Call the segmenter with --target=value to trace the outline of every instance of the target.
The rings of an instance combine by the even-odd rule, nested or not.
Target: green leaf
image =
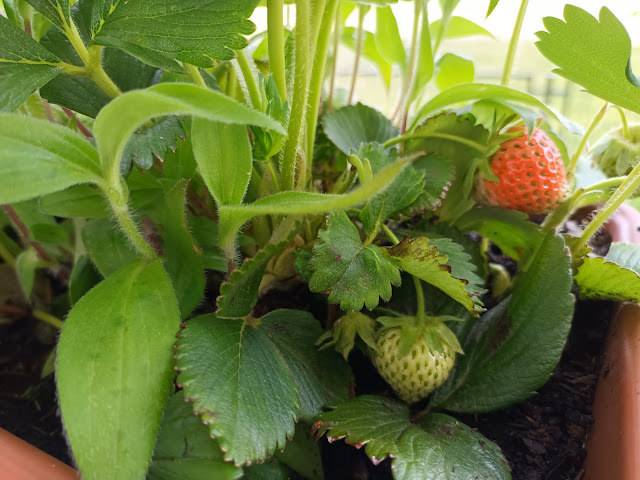
[[[399,32],[397,22],[392,10],[389,6],[376,8],[376,32],[374,37],[376,46],[382,57],[389,63],[394,64],[398,64],[404,67],[406,63],[406,53]]]
[[[250,314],[258,299],[260,284],[268,262],[285,248],[287,242],[281,242],[277,244],[268,244],[264,249],[259,251],[254,257],[245,259],[240,268],[234,270],[229,277],[228,282],[224,282],[220,288],[220,296],[218,300],[218,307],[217,316],[221,318],[241,318]]]
[[[242,477],[246,480],[289,480],[289,471],[286,467],[275,460],[272,460],[265,463],[246,466],[243,469],[246,476]]]
[[[464,38],[472,36],[487,36],[493,38],[492,34],[484,28],[477,24],[463,17],[456,16],[452,16],[449,21],[448,25],[443,38],[453,39],[460,38]],[[435,20],[430,26],[431,35],[437,38],[441,27],[441,20]]]
[[[441,220],[453,223],[473,205],[472,191],[476,169],[474,160],[485,157],[490,141],[489,131],[480,125],[475,125],[472,118],[457,115],[453,113],[443,113],[429,118],[425,123],[414,130],[413,135],[417,139],[406,142],[406,152],[428,152],[449,160],[455,169],[455,175],[441,202],[441,207],[438,213]],[[429,155],[416,161],[416,167],[427,164],[425,179],[429,180],[429,164],[434,156]]]
[[[0,111],[14,111],[22,105],[33,92],[56,76],[61,71],[63,66],[57,57],[39,44],[23,30],[0,14]]]
[[[218,206],[232,204],[241,204],[250,180],[252,168],[252,161],[251,146],[246,127],[242,125],[226,124],[199,118],[193,120],[192,133],[193,151],[202,176],[210,192],[215,199]]]
[[[528,267],[514,282],[513,295],[481,317],[467,337],[463,347],[465,355],[459,358],[453,372],[445,384],[432,397],[430,405],[456,411],[477,413],[499,409],[526,399],[545,383],[560,359],[570,327],[574,306],[574,298],[571,292],[573,284],[571,270],[571,259],[562,239],[549,234],[541,245]]]
[[[607,7],[603,7],[600,11],[599,22],[585,10],[572,5],[566,5],[564,9],[565,22],[553,17],[546,17],[543,23],[548,32],[542,31],[537,33],[539,41],[535,44],[544,56],[559,67],[554,72],[585,88],[591,94],[640,114],[640,84],[631,71],[631,41],[624,26]]]
[[[204,421],[210,424],[210,432],[218,439],[227,459],[240,464],[265,458],[277,448],[284,448],[286,440],[294,435],[294,421],[301,414],[317,414],[322,402],[333,394],[339,399],[346,394],[346,381],[340,392],[327,386],[337,380],[319,379],[316,372],[332,372],[323,364],[308,364],[319,358],[313,343],[321,330],[317,321],[307,312],[291,310],[278,310],[268,314],[260,320],[250,319],[244,320],[219,318],[212,314],[198,317],[189,321],[178,342],[177,362],[181,372],[177,380],[184,386],[185,395],[193,401],[194,411],[199,413]]]
[[[430,244],[429,238],[423,237],[412,239],[407,237],[394,247],[389,250],[389,254],[404,271],[436,287],[464,306],[473,314],[477,316],[482,309],[477,294],[477,280],[472,277],[473,282],[471,287],[468,287],[469,280],[463,277],[459,278],[454,274],[468,274],[472,266],[464,264],[463,258],[460,256],[462,252],[454,250],[452,246],[440,241],[441,245],[448,246],[451,252],[459,256],[453,262],[458,262],[455,273],[452,266],[448,264],[449,257],[441,253],[435,244]]]
[[[359,103],[355,105],[349,105],[324,115],[322,121],[325,134],[341,151],[347,155],[351,154],[353,150],[358,151],[361,145],[376,142],[382,144],[388,140],[397,136],[399,131],[384,115],[372,108]]]
[[[82,240],[91,258],[100,272],[105,278],[110,276],[117,271],[137,258],[137,251],[129,244],[127,239],[116,223],[109,218],[91,220],[86,223],[82,231]]]
[[[254,32],[255,26],[249,19],[259,0],[186,0],[178,3],[116,2],[109,0],[102,0],[93,6],[92,33],[93,42],[100,45],[120,48],[151,65],[162,68],[174,69],[179,68],[175,60],[206,68],[214,66],[214,59],[229,60],[234,57],[234,50],[241,50],[249,44],[244,36]],[[96,10],[100,3],[104,6],[97,17]]]
[[[487,12],[486,17],[489,17],[494,10],[498,4],[500,0],[490,0],[489,2],[489,6]]]
[[[575,279],[578,290],[578,294],[580,298],[589,299],[610,299],[618,301],[625,301],[640,302],[640,277],[638,273],[629,269],[622,267],[616,263],[610,262],[602,258],[594,258],[586,257],[583,264],[579,267]]]
[[[205,268],[227,273],[228,265],[223,253],[219,246],[218,239],[218,223],[205,217],[188,217],[189,228],[199,246],[203,251]],[[247,245],[247,241],[243,242],[243,236],[239,235],[239,246]],[[254,245],[254,242],[249,241],[248,244]],[[248,236],[244,238],[251,240]]]
[[[157,439],[147,478],[149,480],[181,480],[185,479],[194,480],[229,480],[242,478],[242,470],[230,463],[224,461],[218,442],[210,438],[208,430],[194,414],[188,402],[186,402],[182,391],[172,395],[167,403]]]
[[[173,344],[180,320],[177,304],[170,282],[159,261],[150,262],[136,261],[118,271],[90,291],[74,306],[66,320],[58,346],[56,374],[60,406],[65,429],[82,476],[86,479],[128,479],[144,477],[152,454],[165,403],[174,374],[172,367]]]
[[[332,332],[326,332],[331,334],[332,338],[330,342],[323,344],[321,348],[323,349],[333,345],[338,352],[342,354],[343,358],[347,360],[349,353],[354,347],[356,337],[360,337],[364,342],[368,346],[374,351],[378,350],[376,342],[376,321],[360,312],[349,312],[340,318],[335,324]],[[319,343],[329,337],[326,333],[316,342]]]
[[[87,292],[100,282],[104,278],[97,270],[91,259],[88,255],[82,255],[75,262],[70,276],[69,285],[69,299],[72,306],[79,301]]]
[[[383,56],[378,49],[374,34],[368,31],[363,31],[363,38],[361,54],[364,58],[374,63],[378,68],[386,87],[389,88],[391,80],[392,66]],[[352,50],[356,51],[357,38],[356,27],[346,27],[343,28],[341,37],[343,44]]]
[[[445,90],[456,85],[463,83],[468,83],[473,82],[475,72],[474,65],[472,61],[451,53],[447,53],[440,58],[437,65],[439,70],[436,76],[436,83],[441,90]]]
[[[0,113],[0,189],[0,203],[14,203],[58,191],[79,183],[102,183],[100,170],[95,149],[71,130],[47,121],[13,115]]]
[[[27,300],[30,296],[33,288],[36,273],[36,269],[46,266],[49,263],[41,259],[35,249],[29,248],[18,255],[15,260],[15,267],[18,279],[24,295]]]
[[[370,199],[362,210],[359,217],[362,222],[364,231],[367,236],[376,235],[384,221],[391,218],[400,211],[413,204],[423,190],[423,173],[410,165],[395,178],[384,191]],[[395,148],[388,154],[382,145],[373,143],[361,147],[357,156],[363,161],[368,160],[371,165],[373,173],[376,174],[389,164],[396,162],[397,154]]]
[[[166,177],[176,181],[183,180],[189,180],[195,175],[197,166],[192,147],[191,138],[184,140],[178,141],[175,150],[170,149],[166,153],[163,164],[164,172]]]
[[[323,414],[316,426],[319,435],[327,434],[329,441],[342,438],[348,443],[360,447],[365,446],[365,452],[376,464],[388,457],[392,458],[392,469],[395,480],[421,479],[426,480],[466,480],[474,478],[485,478],[495,480],[507,480],[511,478],[509,467],[498,446],[474,430],[446,414],[431,414],[420,420],[417,424],[410,421],[408,408],[402,403],[376,396],[365,395],[349,400],[333,411]]]
[[[409,213],[423,213],[428,210],[434,210],[439,207],[446,196],[454,180],[455,168],[452,162],[445,158],[437,154],[430,153],[414,161],[413,165],[416,170],[423,172],[423,180],[424,186],[416,201],[411,204],[409,208]]]
[[[110,100],[109,96],[88,77],[81,75],[60,74],[40,88],[40,95],[51,103],[65,107],[92,118],[96,117],[100,111]]]
[[[451,275],[456,278],[463,279],[468,282],[464,289],[474,296],[474,303],[481,305],[480,296],[486,291],[484,287],[484,280],[476,274],[477,267],[471,260],[471,256],[465,251],[461,245],[448,238],[430,238],[430,244],[437,247],[439,252],[449,257],[445,265],[451,267]]]
[[[507,255],[518,261],[529,257],[538,248],[544,237],[542,231],[535,223],[528,221],[527,215],[521,212],[493,207],[481,207],[470,210],[459,219],[456,224],[459,229],[466,232],[476,232],[483,236],[488,238],[494,243]]]
[[[371,310],[379,304],[379,297],[386,301],[391,297],[392,291],[391,285],[400,285],[400,274],[397,267],[377,245],[364,245],[361,240],[358,231],[343,211],[328,217],[327,228],[319,233],[321,241],[314,248],[314,256],[310,263],[313,273],[309,282],[309,288],[314,292],[330,291],[328,299],[330,303],[339,303],[343,310],[360,310],[365,305]]]
[[[516,105],[521,105],[535,107],[548,119],[556,121],[573,133],[579,134],[583,132],[582,126],[568,120],[552,110],[538,99],[530,95],[504,86],[476,83],[457,85],[442,92],[427,102],[419,111],[408,130],[412,131],[430,114],[463,103],[487,99],[512,102]]]
[[[294,438],[288,442],[283,452],[276,452],[276,458],[281,462],[300,474],[304,479],[313,480],[324,480],[324,478],[320,446],[314,437],[309,426],[302,423],[297,423]]]
[[[346,363],[333,351],[319,351],[315,344],[323,331],[318,321],[309,313],[296,310],[276,310],[262,318],[260,327],[281,354],[297,387],[300,404],[298,415],[303,420],[310,423],[321,412],[324,406],[334,406],[347,399],[351,373]]]
[[[27,0],[36,11],[40,13],[59,28],[64,30],[65,26],[69,25],[70,21],[70,9],[69,0]]]
[[[629,244],[621,242],[613,242],[610,247],[605,259],[608,262],[614,263],[626,269],[631,270],[639,274],[640,274],[640,246],[636,244]]]
[[[185,192],[186,182],[181,182],[168,191],[162,201],[157,203],[152,215],[162,240],[162,248],[165,259],[165,268],[173,285],[179,305],[182,318],[186,318],[203,300],[206,281],[204,271],[202,255],[196,251],[193,238],[187,227],[185,213]]]
[[[121,171],[127,172],[130,168],[133,162],[142,170],[150,169],[153,166],[154,156],[163,160],[168,150],[174,150],[177,146],[177,141],[179,137],[185,138],[185,133],[181,123],[175,116],[169,116],[161,119],[156,123],[133,134],[126,145],[121,166]]]
[[[111,177],[116,178],[119,174],[120,160],[128,140],[138,127],[154,117],[169,115],[189,115],[214,121],[233,124],[250,124],[272,129],[284,134],[285,132],[280,124],[269,117],[246,106],[218,92],[187,84],[160,84],[150,88],[128,92],[116,98],[104,108],[96,118],[94,125],[94,131],[103,168]]]

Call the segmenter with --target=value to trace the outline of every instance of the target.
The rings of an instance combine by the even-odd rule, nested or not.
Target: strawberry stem
[[[588,140],[593,132],[604,116],[609,106],[608,102],[606,102],[601,108],[593,119],[581,141],[577,149],[571,159],[569,164],[567,168],[567,179],[569,182],[573,178],[578,161],[585,147]]]
[[[502,78],[501,85],[508,86],[510,80],[514,62],[519,39],[524,19],[528,5],[528,0],[522,0],[521,4],[513,31],[508,49]]]

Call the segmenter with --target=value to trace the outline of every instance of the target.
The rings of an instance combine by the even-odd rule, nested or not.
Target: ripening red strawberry
[[[478,195],[481,202],[487,205],[521,211],[531,215],[547,213],[552,210],[563,200],[567,184],[565,169],[559,149],[543,130],[534,128],[531,135],[526,134],[503,142],[491,159],[491,168],[500,181],[494,182],[487,179],[481,179],[478,185]],[[510,131],[525,131],[524,125],[510,129]]]

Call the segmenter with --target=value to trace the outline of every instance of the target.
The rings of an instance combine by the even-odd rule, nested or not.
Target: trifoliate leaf
[[[482,310],[472,294],[467,291],[468,280],[463,278],[456,278],[453,274],[453,268],[447,264],[449,257],[439,252],[438,247],[430,243],[429,239],[425,237],[420,237],[413,239],[407,237],[394,247],[389,250],[389,255],[396,260],[401,268],[408,273],[438,288],[466,307],[470,312],[477,316],[478,312]],[[455,270],[467,270],[457,266]]]
[[[507,480],[511,478],[507,462],[497,445],[454,418],[443,414],[431,414],[415,423],[410,422],[408,407],[402,403],[376,396],[358,396],[342,404],[336,409],[321,416],[315,427],[319,436],[326,434],[329,442],[343,438],[346,442],[359,448],[364,446],[366,453],[376,465],[387,457],[392,457],[392,469],[396,480],[422,479],[427,480],[466,480],[476,478],[483,478],[495,480]]]
[[[536,45],[542,54],[559,67],[554,72],[585,88],[591,94],[640,114],[640,84],[631,71],[630,63],[631,49],[631,40],[624,26],[607,7],[601,7],[599,21],[584,10],[576,6],[566,5],[564,9],[565,21],[552,17],[546,17],[543,22],[547,30],[536,33],[539,39]]]
[[[361,240],[358,231],[343,211],[329,217],[326,230],[320,231],[319,236],[322,241],[316,245],[311,263],[312,273],[309,283],[311,291],[318,292],[329,291],[329,302],[339,303],[343,310],[359,310],[365,305],[371,310],[379,304],[379,297],[386,301],[391,297],[392,285],[400,285],[400,274],[398,268],[379,247],[370,244],[365,246]]]

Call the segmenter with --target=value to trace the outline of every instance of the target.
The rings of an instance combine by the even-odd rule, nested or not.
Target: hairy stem
[[[524,19],[528,5],[529,0],[522,0],[508,48],[501,84],[504,86],[508,86],[510,80],[518,44]]]
[[[337,64],[339,45],[339,41],[341,32],[340,15],[336,15],[335,20],[333,34],[333,54],[331,70],[329,91],[327,101],[327,111],[331,111],[333,107],[333,99],[335,87],[335,82],[337,70]]]
[[[353,66],[353,70],[351,80],[351,84],[347,104],[351,104],[354,96],[356,84],[363,41],[363,29],[364,19],[366,12],[364,5],[358,5],[358,23],[356,33],[356,39],[355,58]]]
[[[403,84],[399,96],[398,103],[391,119],[395,119],[401,111],[404,112],[404,107],[411,93],[415,79],[415,70],[417,70],[416,62],[418,57],[419,45],[418,39],[421,13],[422,11],[420,3],[421,0],[414,0],[414,14],[409,58],[407,70],[403,78]]]
[[[114,213],[123,231],[131,243],[140,254],[147,258],[153,259],[157,256],[154,250],[144,238],[131,216],[126,203],[122,204],[122,202],[117,199],[112,195],[108,193],[107,198]],[[126,194],[121,192],[122,193],[121,198]]]
[[[269,57],[269,68],[277,87],[280,97],[283,101],[287,98],[286,83],[284,43],[283,0],[267,0],[268,45]]]
[[[612,105],[613,109],[614,108],[618,111],[621,118],[621,122],[623,127],[623,135],[626,140],[630,142],[632,142],[632,141],[628,125],[627,119],[623,109],[620,107],[616,105]]]
[[[243,50],[237,51],[237,60],[241,71],[248,91],[251,104],[253,108],[260,110],[262,102],[260,93],[252,70],[248,60]]]
[[[284,151],[281,172],[282,190],[293,190],[295,186],[296,164],[297,152],[302,130],[308,95],[309,69],[309,47],[310,17],[309,0],[297,0],[296,5],[295,52],[295,78],[290,120],[288,127],[288,136]]]
[[[320,104],[322,95],[322,87],[331,30],[331,26],[337,13],[339,0],[329,0],[322,16],[322,20],[319,30],[319,34],[316,45],[309,89],[309,106],[306,117],[306,155],[308,164],[310,170],[312,165],[313,160],[315,137]]]
[[[110,98],[114,98],[122,93],[112,79],[107,75],[102,66],[101,59],[102,47],[95,45],[90,47],[89,48],[89,62],[86,66],[90,77],[96,85],[98,85]]]
[[[207,88],[206,82],[204,80],[199,70],[196,66],[187,63],[183,63],[183,67],[195,85],[205,88]]]

